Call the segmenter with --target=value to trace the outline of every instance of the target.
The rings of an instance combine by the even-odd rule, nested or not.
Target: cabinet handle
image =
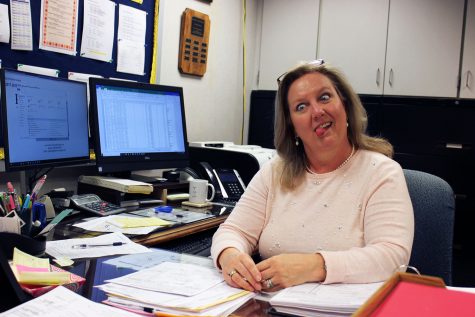
[[[377,69],[376,83],[379,88],[380,85],[380,68]]]
[[[469,80],[472,76],[472,74],[470,70],[468,70],[467,73],[466,79],[466,83],[465,87],[468,88],[470,88],[469,81]]]
[[[392,88],[393,82],[393,70],[391,67],[389,75],[389,84]]]

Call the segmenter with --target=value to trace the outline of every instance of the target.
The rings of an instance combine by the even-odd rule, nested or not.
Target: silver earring
[[[347,127],[349,127],[349,123],[347,122],[346,126],[347,124]]]
[[[298,148],[299,144],[299,138],[297,135],[295,138],[295,144]]]

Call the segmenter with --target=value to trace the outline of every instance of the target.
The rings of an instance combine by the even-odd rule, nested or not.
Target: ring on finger
[[[264,281],[266,286],[266,288],[268,288],[269,289],[274,287],[274,285],[271,278],[267,279]]]
[[[238,272],[234,269],[232,270],[229,272],[228,271],[228,275],[231,279],[233,275],[237,273]]]

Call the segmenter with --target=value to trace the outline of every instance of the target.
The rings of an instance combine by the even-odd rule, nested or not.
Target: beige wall
[[[243,105],[243,54],[242,43],[243,25],[242,20],[243,12],[241,0],[215,0],[210,4],[194,0],[160,0],[158,43],[159,46],[156,83],[183,87],[184,91],[188,138],[191,141],[220,140],[241,143],[241,132]],[[207,70],[203,78],[179,74],[178,69],[178,51],[180,35],[180,21],[182,13],[187,7],[209,15],[211,22]],[[249,105],[249,95],[255,81],[257,64],[255,56],[258,38],[256,37],[260,16],[260,1],[247,0],[247,55],[247,89],[246,98]],[[246,125],[244,143],[247,139],[248,105],[244,116]]]

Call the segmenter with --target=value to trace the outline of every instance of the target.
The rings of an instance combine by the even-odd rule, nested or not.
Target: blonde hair
[[[296,145],[296,136],[294,132],[294,128],[290,118],[288,103],[288,92],[291,85],[294,81],[307,74],[312,73],[319,73],[325,76],[329,79],[336,90],[344,106],[348,122],[348,138],[350,143],[357,149],[363,149],[381,153],[389,157],[393,157],[393,146],[386,140],[379,137],[372,137],[366,134],[368,120],[366,111],[363,106],[359,97],[355,92],[343,74],[337,69],[327,64],[319,64],[310,62],[297,66],[286,73],[279,84],[276,101],[276,106],[274,137],[274,144],[278,154],[282,160],[280,166],[281,174],[279,180],[284,189],[291,190],[295,188],[302,183],[307,166],[307,158],[302,144]]]

